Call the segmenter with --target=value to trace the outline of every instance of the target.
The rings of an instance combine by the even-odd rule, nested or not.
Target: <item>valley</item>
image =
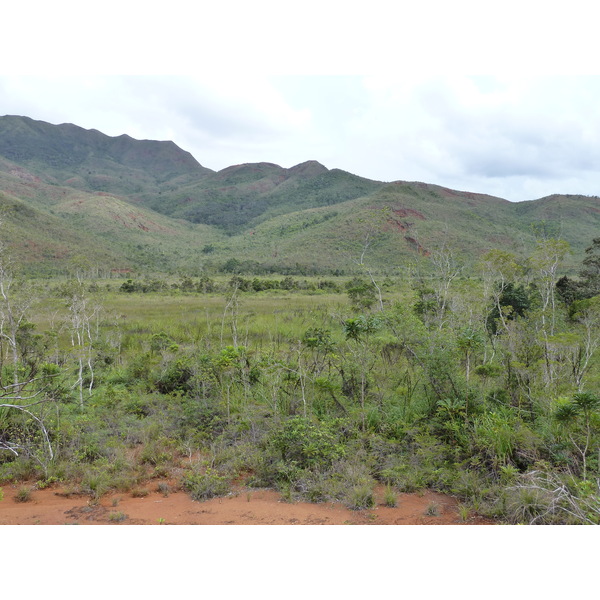
[[[597,484],[600,467],[600,198],[560,195],[519,203],[419,182],[375,182],[310,160],[287,169],[271,163],[235,165],[214,173],[173,143],[110,137],[72,125],[52,125],[21,117],[0,117],[0,516],[3,523],[242,524],[599,524],[600,506]]]

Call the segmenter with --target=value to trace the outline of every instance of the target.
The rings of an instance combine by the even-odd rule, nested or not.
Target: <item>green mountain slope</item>
[[[135,206],[119,197],[103,192],[90,193],[65,186],[47,184],[22,167],[0,160],[0,212],[2,219],[0,238],[27,272],[38,274],[52,274],[63,273],[82,260],[100,272],[120,271],[173,272],[198,263],[204,247],[220,240],[224,236],[213,228],[172,219],[139,206]]]
[[[306,271],[352,271],[369,237],[366,259],[371,266],[390,272],[403,268],[447,243],[466,264],[474,264],[486,250],[503,247],[525,257],[534,248],[536,236],[561,237],[571,244],[573,251],[567,262],[572,266],[579,264],[585,248],[600,230],[600,197],[556,196],[516,204],[496,197],[457,191],[420,182],[381,183],[310,161],[286,169],[271,163],[234,165],[218,172],[203,168],[191,155],[170,142],[139,141],[126,136],[113,137],[72,125],[54,125],[22,117],[0,117],[0,208],[4,213],[0,236],[29,271],[39,273],[62,272],[74,261],[83,258],[103,271],[192,272],[217,268],[230,259],[256,262],[270,269]]]
[[[451,191],[437,186],[407,182],[396,182],[381,187],[371,194],[331,206],[310,209],[272,218],[246,233],[224,243],[235,244],[239,256],[255,256],[262,262],[275,265],[298,264],[333,270],[340,268],[347,269],[358,262],[368,236],[370,245],[366,254],[366,263],[392,272],[412,264],[420,256],[426,256],[446,242],[467,263],[473,263],[485,252],[494,247],[505,247],[507,243],[517,252],[532,248],[535,242],[533,233],[520,225],[519,220],[510,210],[511,203],[498,198]]]
[[[160,187],[176,180],[178,184],[191,178],[196,179],[212,172],[199,164],[189,153],[182,150],[170,141],[135,140],[127,135],[110,137],[96,130],[87,130],[71,124],[54,125],[20,116],[0,116],[0,156],[20,165],[47,182],[73,187],[86,191],[101,191],[127,195],[159,191]]]
[[[554,195],[537,200],[511,204],[511,208],[521,225],[535,228],[542,235],[566,239],[571,245],[574,252],[582,255],[585,248],[589,246],[593,238],[598,237],[600,230],[600,198],[596,196],[566,195]]]
[[[232,166],[182,187],[172,192],[163,192],[159,197],[150,195],[143,198],[146,205],[163,213],[195,222],[215,225],[232,236],[278,215],[321,206],[328,206],[363,196],[379,189],[383,184],[359,177],[340,170],[329,170],[314,160],[286,169],[270,163],[247,164]]]
[[[467,267],[472,267],[489,249],[498,248],[508,250],[521,257],[529,256],[540,236],[560,237],[570,243],[573,252],[565,259],[565,268],[574,269],[579,265],[585,249],[600,230],[600,198],[576,197],[562,197],[519,204],[490,196],[456,191],[438,186],[416,182],[393,182],[366,196],[330,206],[301,211],[269,219],[244,235],[226,241],[231,246],[234,241],[238,256],[252,256],[265,263],[274,265],[297,264],[332,270],[339,268],[347,269],[358,261],[368,232],[371,242],[365,258],[369,264],[392,273],[414,264],[418,257],[428,256],[445,243]]]

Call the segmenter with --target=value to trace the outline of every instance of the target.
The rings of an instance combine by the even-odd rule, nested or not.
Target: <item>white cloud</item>
[[[114,136],[126,133],[137,139],[169,139],[192,153],[201,164],[217,170],[236,163],[266,161],[288,166],[311,159],[376,180],[416,180],[518,200],[531,199],[552,193],[600,194],[600,77],[491,77],[405,75],[351,76],[274,76],[228,73],[188,76],[0,76],[0,114],[20,114],[55,123],[69,122]]]
[[[571,183],[579,181],[578,193],[584,182],[591,195],[600,190],[600,179],[596,174],[600,151],[600,78],[570,78],[566,77],[505,79],[455,77],[403,79],[371,78],[365,80],[365,92],[370,97],[366,109],[348,124],[354,137],[363,141],[368,152],[350,159],[356,167],[369,164],[370,171],[382,178],[417,179],[449,186],[460,185],[464,189],[487,192],[486,185],[502,192],[504,180],[506,193],[510,200],[530,199],[525,195],[531,189],[552,191],[564,186],[563,178]]]
[[[292,109],[272,84],[265,77],[231,76],[226,77],[128,76],[98,77],[0,77],[0,114],[20,114],[55,123],[70,122],[86,128],[95,128],[110,136],[126,134],[138,139],[170,139],[193,154],[201,162],[212,168],[223,168],[235,162],[253,162],[257,160],[278,160],[278,153],[287,141],[303,135],[310,127],[311,116],[308,111]]]

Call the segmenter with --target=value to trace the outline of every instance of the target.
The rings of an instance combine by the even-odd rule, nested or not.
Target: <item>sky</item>
[[[190,11],[191,3],[174,0],[168,4],[105,1],[102,11],[81,15],[81,4],[60,0],[53,4],[29,2],[7,8],[6,23],[27,23],[27,27],[6,29],[0,42],[0,115],[17,114],[57,124],[68,122],[112,136],[127,134],[137,139],[172,140],[204,166],[216,171],[235,164],[264,161],[290,167],[310,159],[377,181],[421,181],[521,202],[557,193],[600,195],[600,72],[596,66],[592,12],[586,19],[587,3],[573,0],[567,13],[562,4],[546,2],[541,12],[537,3],[505,1],[501,11],[467,0],[446,3],[423,0],[418,6],[373,0],[368,5],[308,0],[284,10],[281,3],[263,0],[251,3],[226,2]],[[38,19],[31,21],[32,4],[36,6]]]
[[[20,114],[56,124],[68,122],[112,136],[127,134],[137,139],[171,140],[190,153],[204,166],[217,171],[233,164],[266,161],[289,167],[307,160],[317,160],[329,168],[339,168],[367,178],[382,181],[420,181],[497,196],[513,201],[529,200],[556,193],[600,195],[600,76],[550,76],[514,77],[453,75],[396,77],[383,75],[239,75],[231,78],[214,75],[92,75],[0,76],[0,114]]]

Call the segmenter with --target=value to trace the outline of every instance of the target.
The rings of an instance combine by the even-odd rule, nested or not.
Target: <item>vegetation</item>
[[[566,243],[541,238],[528,258],[494,249],[481,257],[481,271],[463,269],[449,243],[425,257],[404,277],[388,278],[369,266],[370,245],[361,258],[363,273],[352,277],[260,276],[233,272],[226,276],[132,277],[126,280],[98,279],[81,272],[69,279],[18,279],[4,247],[0,264],[0,482],[20,482],[19,500],[26,501],[34,489],[58,483],[97,499],[112,489],[140,496],[155,488],[166,494],[177,486],[199,501],[234,492],[238,486],[276,488],[286,500],[338,501],[355,510],[373,507],[375,486],[384,487],[386,505],[395,506],[399,493],[431,488],[460,498],[462,519],[475,512],[506,523],[597,524],[600,520],[600,326],[600,304],[593,267],[599,241],[593,238],[577,278],[563,282]],[[116,523],[128,518],[117,511],[108,518]],[[436,516],[440,507],[431,504],[426,514]]]
[[[484,255],[495,248],[512,248],[520,262],[534,253],[537,239],[563,238],[573,250],[563,257],[564,275],[573,277],[585,248],[600,229],[599,198],[562,195],[518,203],[417,182],[376,182],[310,161],[288,168],[268,163],[237,165],[215,172],[201,166],[191,155],[170,142],[140,141],[124,136],[114,138],[71,125],[53,125],[24,117],[0,116],[0,210],[4,215],[3,239],[28,277],[72,276],[130,278],[168,276],[212,277],[224,274],[251,276],[360,276],[373,283],[369,271],[399,278],[415,268],[421,256],[436,257],[440,268],[450,246],[471,272]],[[368,247],[367,262],[362,257]]]
[[[458,496],[463,521],[476,512],[506,523],[598,523],[600,519],[600,251],[598,198],[556,196],[520,204],[420,183],[371,181],[310,161],[286,170],[274,164],[239,165],[214,174],[172,143],[113,138],[67,125],[55,126],[21,117],[1,117],[0,122],[0,480],[19,483],[18,501],[27,501],[36,489],[58,484],[96,500],[111,490],[139,497],[155,489],[166,495],[179,487],[199,501],[236,492],[239,486],[276,488],[286,500],[338,501],[355,510],[373,507],[376,485],[385,489],[384,503],[394,507],[400,494],[429,488]],[[127,515],[115,511],[109,520],[126,521]],[[426,513],[435,517],[440,507],[431,504]]]

